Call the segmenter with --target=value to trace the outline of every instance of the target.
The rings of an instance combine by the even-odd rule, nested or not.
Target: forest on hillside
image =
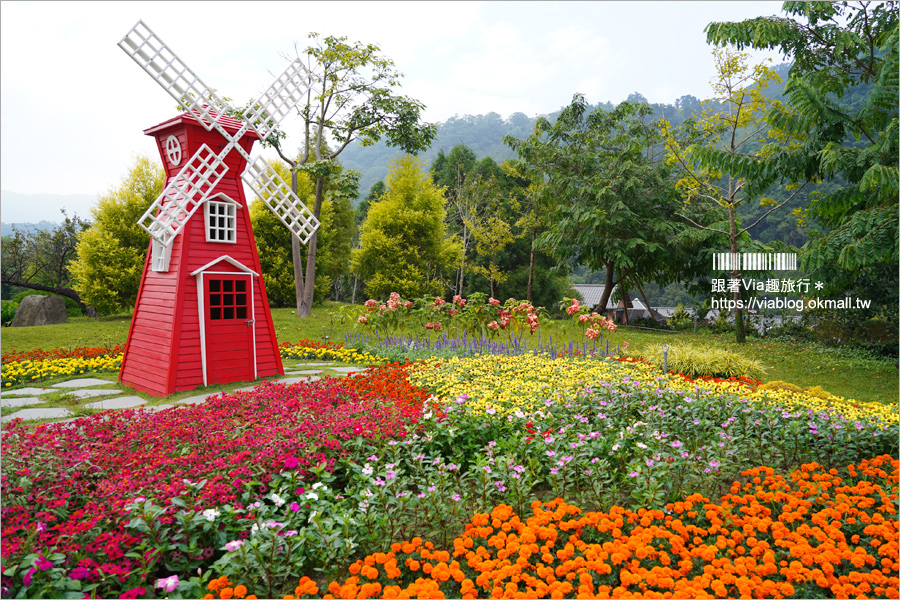
[[[753,276],[772,279],[809,278],[822,283],[817,296],[837,299],[850,296],[872,300],[870,307],[855,312],[805,312],[813,321],[837,323],[833,339],[871,338],[870,322],[896,336],[898,320],[898,250],[897,13],[895,4],[788,3],[788,20],[752,19],[742,23],[712,23],[707,30],[718,72],[707,99],[687,94],[669,104],[651,104],[637,91],[617,105],[585,97],[573,89],[571,103],[548,115],[463,115],[434,126],[421,120],[422,103],[376,86],[350,114],[330,114],[340,77],[323,80],[318,109],[306,110],[306,150],[294,158],[281,148],[271,167],[322,223],[311,244],[301,246],[264,199],[254,200],[249,211],[269,299],[274,306],[296,306],[298,316],[308,315],[314,302],[329,299],[355,303],[399,293],[405,298],[469,296],[524,299],[561,316],[562,299],[573,296],[572,283],[604,283],[603,306],[614,288],[655,305],[696,304],[717,294],[733,303],[737,340],[743,341],[744,301],[781,290],[740,288],[740,267],[712,269],[715,254],[794,253],[800,256],[800,270],[787,273],[760,270]],[[134,223],[158,196],[165,179],[160,166],[146,157],[138,159],[119,187],[99,199],[93,224],[74,218],[51,232],[17,232],[3,239],[4,297],[15,287],[63,293],[81,308],[110,313],[132,307],[150,237]],[[380,63],[390,83],[399,77],[371,46],[353,48],[330,36],[312,53],[360,86],[359,55]],[[779,48],[792,62],[774,66],[751,63],[741,47]]]

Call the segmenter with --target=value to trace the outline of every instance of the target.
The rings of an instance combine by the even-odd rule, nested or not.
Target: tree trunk
[[[636,286],[646,307],[648,311],[649,317],[655,319],[652,308],[640,284],[636,284]]]
[[[313,303],[315,287],[315,265],[318,230],[311,236],[308,246],[307,263],[306,267],[304,292],[298,313],[298,317],[304,318],[310,316]],[[324,177],[320,176],[316,180],[315,201],[313,213],[318,220],[324,195]]]
[[[533,302],[532,296],[535,252],[534,248],[536,235],[535,234],[535,229],[532,227],[531,234],[530,261],[529,268],[529,272],[526,298],[529,303]]]
[[[732,279],[740,281],[741,275],[737,258],[738,254],[737,233],[735,218],[735,209],[733,204],[729,205],[730,245],[730,250],[735,260],[731,274]],[[734,315],[736,331],[735,329],[737,343],[742,344],[746,342],[746,334],[743,319],[743,310],[740,306],[741,296],[740,285],[733,293],[733,299],[735,303]]]
[[[613,263],[606,263],[605,286],[602,294],[597,312],[602,316],[606,316],[606,307],[610,298],[614,284],[613,276],[614,274]]]
[[[298,316],[301,314],[301,300],[303,296],[304,285],[302,258],[299,240],[293,235],[291,236],[292,246],[292,258],[295,282],[296,312]]]
[[[93,311],[87,305],[83,303],[78,293],[74,290],[70,288],[60,287],[53,287],[32,283],[14,280],[4,279],[3,283],[8,285],[41,291],[50,292],[58,295],[67,297],[75,301],[84,312],[91,316]]]

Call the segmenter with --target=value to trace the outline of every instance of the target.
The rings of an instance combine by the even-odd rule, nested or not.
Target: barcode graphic
[[[793,253],[716,253],[713,257],[713,269],[724,271],[736,270],[747,271],[797,271],[797,255]]]

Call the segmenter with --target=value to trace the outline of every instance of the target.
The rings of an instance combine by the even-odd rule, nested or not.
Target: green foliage
[[[666,320],[666,324],[675,330],[682,330],[687,329],[692,326],[693,319],[690,313],[686,309],[683,304],[678,304],[675,309],[675,310],[670,318]]]
[[[698,248],[672,242],[680,228],[672,217],[677,207],[674,191],[668,180],[665,166],[654,160],[653,148],[659,141],[657,128],[645,121],[651,110],[647,105],[623,103],[611,111],[596,110],[588,114],[584,97],[577,94],[552,126],[548,119],[538,119],[533,135],[523,141],[507,136],[504,141],[518,151],[518,171],[539,174],[544,182],[539,191],[540,210],[547,215],[548,229],[538,237],[538,245],[559,261],[606,271],[614,283],[638,285],[642,282],[655,280],[667,283],[685,274],[699,257]]]
[[[84,315],[84,312],[79,304],[74,299],[64,296],[60,296],[64,301],[66,308],[67,317],[76,317]],[[12,302],[17,306],[26,297],[31,295],[54,296],[58,295],[50,292],[35,290],[26,290],[16,295],[12,298]]]
[[[75,281],[73,286],[86,303],[103,315],[132,307],[136,300],[145,258],[150,242],[150,235],[136,223],[161,192],[166,175],[159,164],[145,156],[138,156],[117,188],[113,188],[99,198],[96,206],[92,209],[94,224],[80,236],[77,248],[77,257],[69,266]]]
[[[680,373],[696,378],[706,376],[719,378],[742,377],[760,378],[764,374],[765,369],[762,363],[733,352],[719,348],[694,346],[686,344],[668,345],[666,364],[669,371]],[[645,347],[643,357],[658,367],[663,367],[664,348],[663,344],[653,344]]]
[[[852,271],[881,262],[898,264],[898,115],[898,3],[786,2],[783,9],[789,17],[762,17],[737,23],[712,23],[706,28],[709,42],[756,48],[777,49],[794,62],[784,91],[790,100],[787,106],[775,105],[767,120],[776,127],[801,137],[801,143],[770,154],[764,167],[789,182],[832,181],[841,184],[814,199],[809,212],[826,229],[810,239],[801,252],[801,263],[807,271],[834,265]]]
[[[354,173],[339,170],[327,177],[319,219],[321,224],[318,235],[316,259],[315,302],[321,302],[329,293],[336,277],[347,273],[349,269],[350,236],[354,234],[353,213],[348,194],[355,194],[356,177]],[[280,307],[296,305],[291,234],[261,200],[257,199],[251,204],[250,215],[270,305]],[[308,207],[314,203],[315,182],[310,175],[300,171],[297,175],[297,195]],[[290,180],[290,174],[285,164],[272,161],[269,165],[286,181]],[[307,249],[301,245],[301,261],[305,261]]]
[[[2,273],[0,279],[3,283],[4,294],[24,288],[41,290],[66,296],[77,304],[80,300],[78,293],[70,287],[73,275],[69,267],[70,261],[75,255],[78,236],[89,226],[88,222],[75,215],[69,217],[63,209],[64,221],[60,224],[23,230],[13,227],[13,235],[3,238],[3,248]]]
[[[361,228],[360,248],[352,251],[352,267],[366,282],[367,294],[371,297],[385,297],[393,291],[404,297],[418,297],[428,294],[443,295],[447,288],[446,281],[460,260],[461,248],[457,240],[447,238],[444,222],[446,215],[443,190],[432,183],[424,170],[423,161],[409,155],[394,162],[387,179],[385,193],[370,206],[367,217]]]
[[[9,326],[14,318],[18,303],[4,300],[0,309],[0,326],[5,327]]]

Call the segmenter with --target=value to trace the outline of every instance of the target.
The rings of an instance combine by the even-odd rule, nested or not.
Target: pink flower
[[[145,594],[146,591],[144,587],[137,587],[123,593],[118,596],[119,599],[135,599]]]
[[[32,567],[28,571],[23,578],[23,583],[24,587],[29,587],[32,582],[32,578],[33,574],[37,572],[37,568]]]
[[[408,309],[413,307],[413,302],[411,301],[405,301],[403,304],[404,307]]]
[[[586,337],[593,340],[597,338],[599,334],[598,330],[592,327],[587,329],[585,333]]]
[[[299,511],[301,507],[298,503],[294,502],[293,502],[289,505],[290,511],[291,509],[294,513],[295,512]]]
[[[617,329],[617,325],[616,327],[615,323],[609,322],[607,325],[607,329],[612,333],[616,331]]]
[[[45,571],[53,567],[53,563],[47,559],[43,556],[39,556],[35,562],[35,567],[42,571]]]
[[[224,548],[228,551],[232,551],[236,550],[245,543],[241,540],[234,540],[225,544]],[[159,587],[159,582],[157,582],[157,587]]]
[[[499,300],[493,298],[489,298],[489,304],[495,307],[499,306],[500,302]]]
[[[367,323],[367,317],[364,315],[360,315],[358,318],[358,322],[365,324]]]
[[[464,300],[460,295],[454,295],[453,300],[453,302],[461,307],[465,306],[466,302],[465,298]]]
[[[166,592],[171,592],[176,590],[179,584],[179,579],[178,575],[174,575],[167,578],[158,579],[154,587],[161,588]]]
[[[496,320],[491,322],[486,326],[489,328],[495,331],[499,330],[500,326],[497,322]]]
[[[289,457],[284,460],[284,464],[285,468],[289,469],[293,469],[297,467],[299,463],[298,459],[294,457]]]
[[[627,350],[629,343],[627,342],[623,342],[622,346],[623,350]]]
[[[373,299],[369,299],[364,303],[364,307],[365,306],[371,310],[378,306],[378,302],[377,301]]]

